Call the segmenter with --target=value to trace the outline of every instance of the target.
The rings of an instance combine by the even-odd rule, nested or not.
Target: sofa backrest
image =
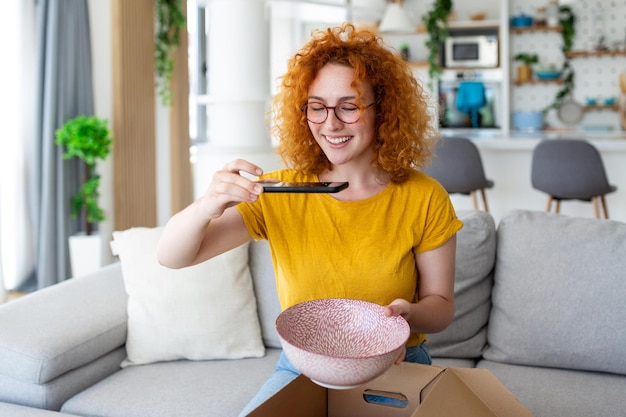
[[[626,374],[626,248],[626,224],[617,221],[583,218],[529,211],[515,211],[503,218],[498,228],[498,241],[494,288],[492,296],[493,305],[489,322],[488,339],[489,346],[483,357],[495,361],[536,366],[564,368]]]
[[[277,294],[275,278],[275,274],[268,242],[266,240],[252,241],[249,247],[249,264],[253,282],[264,345],[268,347],[281,348],[280,340],[275,327],[275,321],[281,309]]]
[[[487,212],[474,210],[472,211],[459,211],[457,215],[464,223],[463,227],[457,234],[456,264],[455,275],[455,314],[452,323],[443,331],[436,334],[428,335],[428,346],[432,357],[459,358],[479,358],[485,349],[487,341],[487,324],[489,317],[494,265],[496,253],[496,230],[493,218]]]

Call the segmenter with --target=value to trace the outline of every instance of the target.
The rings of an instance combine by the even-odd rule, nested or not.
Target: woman
[[[278,152],[289,168],[264,174],[260,167],[243,160],[233,161],[215,174],[206,194],[176,215],[166,225],[159,248],[159,261],[165,266],[177,268],[199,263],[253,239],[268,239],[277,276],[277,289],[282,309],[307,300],[336,297],[361,299],[384,305],[387,316],[403,315],[412,329],[406,351],[397,359],[430,364],[424,334],[442,331],[452,320],[454,309],[454,268],[456,245],[455,234],[463,226],[456,216],[446,191],[435,181],[417,170],[429,159],[434,136],[423,90],[413,77],[410,68],[372,33],[345,23],[342,27],[318,32],[290,61],[279,92],[274,101],[274,132],[279,140]],[[334,194],[264,194],[260,185],[244,176],[241,172],[282,181],[349,181],[349,188]],[[275,372],[243,414],[252,409],[297,376],[298,372],[283,355]]]

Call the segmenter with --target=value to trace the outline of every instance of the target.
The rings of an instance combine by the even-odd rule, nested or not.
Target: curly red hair
[[[364,105],[360,100],[364,90],[364,82],[371,85],[375,94],[376,128],[374,147],[375,158],[371,163],[388,174],[393,182],[400,183],[407,180],[410,170],[423,167],[430,158],[436,135],[428,109],[427,97],[423,88],[414,78],[410,66],[390,50],[376,34],[364,29],[357,29],[351,24],[345,24],[340,27],[314,32],[310,41],[289,61],[287,71],[282,78],[281,89],[274,99],[272,131],[278,140],[278,152],[284,163],[295,169],[316,174],[332,169],[331,164],[313,138],[304,113],[300,111],[308,98],[308,91],[319,70],[328,63],[347,65],[355,70],[355,80],[351,86],[357,91],[357,104]]]

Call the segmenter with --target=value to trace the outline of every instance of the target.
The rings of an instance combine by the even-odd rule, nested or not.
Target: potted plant
[[[517,70],[517,82],[526,82],[531,81],[532,77],[532,69],[531,65],[538,62],[538,54],[521,53],[514,56],[514,60],[522,63]]]
[[[85,177],[82,186],[72,199],[71,204],[71,215],[76,219],[84,209],[84,229],[87,236],[93,232],[93,223],[99,223],[105,219],[104,211],[98,204],[100,177],[95,170],[98,159],[105,160],[109,153],[112,141],[107,121],[94,116],[79,116],[66,122],[61,128],[56,131],[56,144],[64,147],[63,159],[80,158],[85,164]]]
[[[85,174],[82,186],[72,198],[70,205],[71,215],[74,219],[80,216],[84,222],[83,228],[84,236],[70,236],[70,249],[73,275],[77,276],[101,266],[101,248],[100,237],[94,234],[94,225],[105,220],[105,214],[98,202],[99,192],[100,176],[96,171],[97,161],[106,159],[110,152],[112,141],[107,120],[101,119],[95,116],[79,116],[65,122],[63,126],[55,132],[56,139],[55,143],[64,148],[63,155],[64,159],[78,158],[83,161],[85,168]],[[76,254],[76,250],[81,250],[81,254]]]

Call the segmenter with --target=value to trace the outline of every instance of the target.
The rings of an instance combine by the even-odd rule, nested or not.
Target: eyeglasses
[[[374,102],[364,107],[360,107],[354,103],[346,102],[342,102],[334,106],[327,106],[320,102],[309,102],[303,106],[301,110],[305,113],[307,120],[312,123],[319,124],[323,123],[327,120],[329,111],[332,109],[337,119],[342,122],[348,124],[356,123],[360,118],[363,111],[375,104]]]

